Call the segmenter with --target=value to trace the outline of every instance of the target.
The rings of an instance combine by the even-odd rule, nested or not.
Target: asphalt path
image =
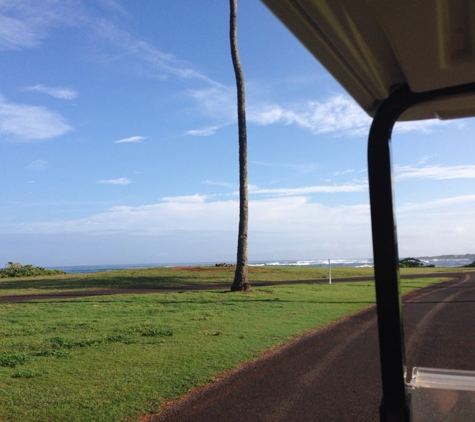
[[[381,397],[381,388],[375,307],[346,318],[308,335],[260,359],[245,365],[239,370],[206,387],[195,390],[160,414],[150,417],[149,422],[211,422],[215,421],[232,422],[285,422],[300,421],[347,422],[379,421],[378,410]],[[418,366],[475,370],[475,273],[457,273],[452,280],[434,285],[405,295],[403,300],[406,353],[408,369]]]

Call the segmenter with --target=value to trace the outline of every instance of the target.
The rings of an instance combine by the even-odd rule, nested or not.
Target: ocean
[[[141,268],[162,267],[195,266],[205,266],[209,265],[214,266],[217,262],[191,262],[189,263],[156,263],[138,264],[92,265],[47,267],[61,270],[71,274],[78,273],[86,273],[125,269]],[[326,267],[329,263],[329,259],[312,259],[310,260],[280,260],[252,261],[248,262],[250,266],[297,266]],[[427,265],[433,265],[437,267],[458,267],[472,263],[474,261],[473,257],[456,258],[446,257],[425,257],[419,259]],[[356,259],[331,259],[330,261],[332,266],[337,267],[345,266],[352,267],[369,267],[373,266],[373,260],[368,258]]]

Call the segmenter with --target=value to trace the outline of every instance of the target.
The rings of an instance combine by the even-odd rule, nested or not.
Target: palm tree
[[[234,281],[231,287],[231,291],[240,291],[245,292],[251,290],[251,286],[248,280],[248,253],[247,249],[248,245],[248,174],[247,151],[246,113],[245,100],[245,90],[244,77],[239,57],[237,42],[237,0],[230,0],[230,42],[232,59],[236,80],[239,145],[239,224],[237,254],[237,262],[235,272]]]

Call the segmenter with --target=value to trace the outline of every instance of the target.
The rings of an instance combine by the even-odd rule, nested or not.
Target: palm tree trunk
[[[234,281],[231,287],[231,291],[251,291],[251,286],[248,280],[248,195],[248,174],[247,151],[246,109],[245,102],[245,90],[244,77],[239,57],[237,42],[237,0],[230,0],[230,40],[232,60],[236,79],[239,141],[239,214],[238,244],[237,249],[237,260]]]

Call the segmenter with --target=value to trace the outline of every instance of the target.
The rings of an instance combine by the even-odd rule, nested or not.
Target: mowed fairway
[[[228,290],[188,291],[183,293],[124,294],[120,295],[0,304],[0,420],[25,421],[100,421],[138,420],[141,415],[157,412],[166,401],[180,396],[194,387],[210,381],[218,374],[237,367],[239,363],[257,357],[266,350],[374,303],[374,282],[342,282],[333,284],[290,284],[255,288],[248,294],[229,293]],[[39,286],[34,286],[34,280],[23,281],[29,284],[25,292],[20,285],[22,281],[2,280],[8,291],[27,293],[27,291],[44,290],[44,284],[54,284],[54,288],[67,283],[68,277],[37,279]],[[442,278],[402,280],[403,292],[442,280]],[[111,275],[96,275],[96,283],[87,283],[87,288],[103,287],[97,280]],[[287,271],[286,279],[298,279]],[[174,271],[177,281],[181,271]],[[72,277],[76,284],[81,277]],[[129,285],[135,282],[129,275]]]

